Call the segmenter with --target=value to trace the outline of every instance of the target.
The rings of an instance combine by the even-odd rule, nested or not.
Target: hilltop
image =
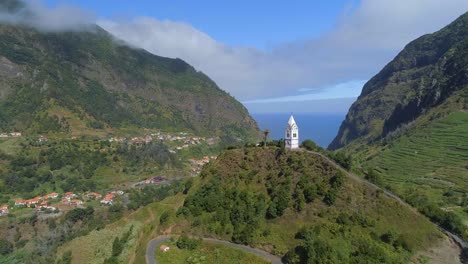
[[[0,129],[5,132],[16,131],[33,134],[54,132],[71,133],[77,135],[102,130],[108,132],[131,128],[144,128],[192,132],[200,135],[221,136],[237,140],[242,139],[247,140],[258,136],[258,127],[244,106],[220,88],[207,76],[182,60],[156,56],[144,50],[130,47],[98,26],[92,25],[68,32],[46,32],[27,26],[0,24]],[[0,7],[13,12],[20,1],[6,1]]]
[[[284,258],[289,263],[303,263],[307,260],[332,261],[329,263],[361,263],[365,261],[372,263],[406,263],[415,252],[426,249],[441,238],[441,235],[430,222],[407,207],[388,197],[380,191],[352,178],[324,157],[318,154],[306,151],[288,152],[276,147],[268,148],[250,148],[227,150],[220,155],[217,160],[206,165],[202,171],[200,185],[192,190],[186,199],[183,207],[177,213],[190,221],[190,227],[179,227],[181,232],[185,230],[203,236],[212,236],[265,249]]]

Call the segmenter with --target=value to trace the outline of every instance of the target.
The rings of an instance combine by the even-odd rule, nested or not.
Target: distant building
[[[87,197],[93,199],[98,199],[102,198],[102,195],[98,193],[94,192],[88,192],[90,193],[86,194]]]
[[[115,195],[111,193],[110,193],[106,195],[100,202],[103,204],[112,205],[115,197]]]
[[[83,205],[83,201],[76,199],[74,199],[70,201],[69,204],[69,205],[74,206],[78,206]]]
[[[58,198],[59,194],[55,192],[51,193],[50,193],[44,196],[43,195],[43,199],[53,199]]]
[[[25,206],[26,205],[26,201],[22,199],[19,199],[15,201],[15,206]]]
[[[293,115],[291,115],[285,130],[285,147],[290,150],[297,149],[299,148],[299,129],[294,119]]]
[[[160,248],[161,251],[166,252],[170,250],[170,247],[165,245],[161,245]]]
[[[9,210],[9,209],[8,205],[4,205],[0,207],[0,216],[8,214]]]

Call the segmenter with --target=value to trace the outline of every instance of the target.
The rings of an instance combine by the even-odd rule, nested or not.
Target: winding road
[[[210,238],[203,238],[203,241],[211,243],[229,246],[238,249],[251,253],[269,261],[273,264],[283,264],[280,258],[260,249],[253,248],[246,246],[237,244],[227,241]],[[147,264],[157,264],[155,257],[156,249],[159,244],[170,239],[170,237],[166,236],[161,236],[154,239],[149,242],[146,251],[146,260]]]

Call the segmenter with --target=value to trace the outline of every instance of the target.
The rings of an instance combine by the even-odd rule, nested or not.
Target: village
[[[174,153],[178,150],[182,150],[190,147],[191,146],[199,145],[205,143],[211,146],[219,142],[219,138],[215,137],[209,138],[198,136],[189,135],[188,133],[184,132],[179,132],[174,134],[159,132],[153,133],[140,137],[133,137],[128,139],[124,137],[111,137],[107,139],[109,142],[126,143],[137,145],[147,144],[154,141],[165,142],[170,142],[174,143],[173,148],[169,150]]]
[[[15,200],[13,206],[6,205],[0,206],[0,217],[8,214],[12,208],[12,206],[19,208],[30,208],[34,209],[38,212],[58,212],[61,210],[66,211],[75,208],[80,208],[84,207],[85,203],[94,203],[98,202],[102,205],[113,205],[117,198],[124,196],[125,192],[120,190],[116,191],[112,191],[104,195],[94,192],[87,192],[82,194],[78,194],[73,192],[66,192],[62,194],[55,192],[50,193],[43,196],[39,196],[29,199],[24,199],[20,198]]]
[[[109,142],[124,143],[135,145],[139,145],[148,144],[155,141],[164,142],[174,142],[174,147],[171,152],[175,153],[175,150],[180,150],[188,148],[191,146],[199,145],[205,143],[210,146],[215,144],[219,142],[219,137],[210,137],[210,138],[199,136],[190,135],[189,133],[185,132],[168,133],[160,132],[152,133],[143,136],[126,138],[127,137],[106,137],[101,139]],[[0,132],[0,138],[16,138],[24,136],[21,132]],[[37,142],[42,143],[48,142],[49,138],[44,135],[37,135]],[[75,136],[73,136],[68,139],[75,140],[79,138]]]
[[[118,191],[112,191],[104,195],[94,192],[87,192],[79,194],[72,192],[65,192],[61,194],[54,192],[41,196],[37,196],[30,199],[25,199],[19,198],[9,204],[2,205],[0,208],[0,216],[8,215],[13,208],[31,208],[40,213],[49,213],[70,210],[74,208],[86,207],[84,205],[113,205],[119,196],[124,196],[124,192],[120,190]],[[133,137],[128,139],[123,137],[116,137],[104,138],[105,141],[127,144],[138,145],[144,145],[155,141],[166,142],[170,146],[169,150],[171,153],[204,143],[209,145],[213,145],[219,142],[219,138],[209,138],[198,136],[194,136],[184,132],[172,133],[155,132],[141,137]],[[198,176],[204,165],[217,158],[216,156],[204,156],[200,159],[192,158],[188,158],[190,175],[193,177]],[[169,180],[166,176],[153,176],[130,185],[131,187],[135,187],[147,185],[169,184],[173,179]],[[11,132],[7,133],[1,132],[0,139],[16,138],[23,137],[22,132]],[[49,138],[44,135],[40,135],[35,139],[39,143],[45,143],[49,142]],[[78,138],[74,136],[69,139],[75,140]]]

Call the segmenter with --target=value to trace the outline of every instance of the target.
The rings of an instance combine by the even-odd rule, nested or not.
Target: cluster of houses
[[[126,143],[134,144],[138,145],[147,144],[153,141],[153,139],[151,135],[147,135],[143,137],[134,137],[130,139],[129,139],[122,137],[112,137],[108,139],[109,142]]]
[[[23,200],[25,199],[17,199],[15,202],[15,206],[20,206],[33,207],[37,209],[44,209],[55,210],[56,208],[52,206],[50,206],[49,201],[49,200],[53,199],[58,198],[59,194],[54,192],[43,196],[38,196],[31,199]]]
[[[195,136],[191,136],[184,132],[180,132],[176,134],[171,134],[159,132],[147,135],[143,137],[135,137],[128,139],[124,137],[112,137],[107,140],[110,142],[125,143],[129,143],[135,145],[142,145],[147,144],[153,141],[153,140],[173,142],[177,143],[177,148],[169,150],[172,153],[176,153],[176,150],[180,150],[188,148],[191,146],[197,145],[205,142],[209,145],[216,144],[219,140],[219,138],[210,138]]]
[[[192,173],[197,174],[199,173],[204,165],[208,163],[212,160],[214,160],[218,157],[214,156],[204,156],[203,158],[199,160],[195,159],[189,159],[189,161],[191,164],[191,169]]]
[[[0,138],[10,138],[21,137],[22,135],[22,133],[20,132],[13,132],[9,133],[0,133]]]
[[[78,195],[72,192],[65,192],[62,198],[62,203],[65,204],[73,206],[79,206],[83,205],[83,201],[79,199],[75,199],[79,196]]]
[[[38,196],[31,199],[17,199],[15,202],[15,206],[22,207],[33,207],[37,209],[47,209],[54,210],[57,208],[50,206],[49,201],[52,199],[56,199],[60,197],[59,193],[54,192],[43,196]],[[88,199],[92,199],[99,200],[101,204],[112,205],[117,195],[122,195],[125,193],[122,191],[114,191],[107,194],[103,197],[101,194],[93,192],[89,192],[85,195]],[[61,199],[62,204],[79,207],[84,204],[83,200],[79,199],[78,195],[72,192],[65,192]],[[8,207],[9,206],[5,205],[0,208],[0,216],[8,213]]]

